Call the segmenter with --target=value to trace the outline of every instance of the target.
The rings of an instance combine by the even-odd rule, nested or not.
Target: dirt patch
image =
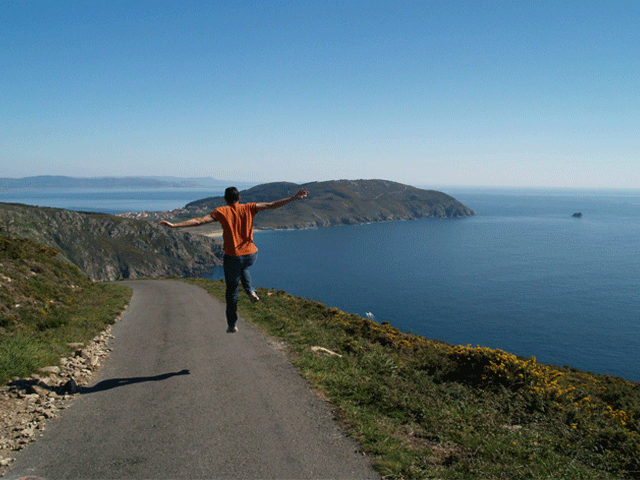
[[[446,466],[464,455],[464,449],[452,442],[447,441],[443,441],[437,437],[427,435],[418,427],[407,425],[400,425],[391,436],[407,443],[412,450],[424,452],[429,463],[436,465]]]

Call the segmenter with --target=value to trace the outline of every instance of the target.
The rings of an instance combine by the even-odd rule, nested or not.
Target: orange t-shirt
[[[253,219],[257,211],[255,203],[241,204],[237,204],[228,205],[217,208],[212,214],[213,218],[221,224],[223,228],[223,248],[226,254],[233,256],[242,256],[251,254],[257,252],[257,248],[253,242]]]

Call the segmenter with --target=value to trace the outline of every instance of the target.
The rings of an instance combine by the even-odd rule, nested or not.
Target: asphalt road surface
[[[309,387],[282,353],[259,330],[239,320],[239,333],[227,334],[223,304],[211,297],[201,288],[178,281],[146,280],[125,282],[135,291],[129,308],[113,329],[112,352],[97,378],[60,417],[49,422],[43,436],[19,454],[5,478],[14,479],[30,476],[52,479],[118,479],[122,478],[185,479],[223,478],[228,479],[343,479],[378,478],[366,458],[357,452],[357,444],[346,438],[332,419],[328,406],[313,395]]]

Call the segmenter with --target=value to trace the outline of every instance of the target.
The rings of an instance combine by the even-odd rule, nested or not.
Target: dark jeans
[[[226,316],[228,325],[231,329],[236,326],[237,318],[237,304],[238,298],[239,284],[240,282],[248,295],[252,292],[251,279],[248,268],[256,262],[258,252],[244,256],[236,256],[224,255],[223,260],[223,267],[226,285]]]

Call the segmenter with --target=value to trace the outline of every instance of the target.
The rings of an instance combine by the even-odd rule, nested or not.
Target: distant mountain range
[[[228,181],[219,180],[209,177],[184,178],[155,176],[143,177],[95,177],[89,178],[62,176],[34,176],[21,178],[0,178],[0,189],[22,189],[35,188],[42,189],[89,188],[103,189],[152,188],[218,188],[229,185]],[[241,183],[243,188],[254,184]]]

